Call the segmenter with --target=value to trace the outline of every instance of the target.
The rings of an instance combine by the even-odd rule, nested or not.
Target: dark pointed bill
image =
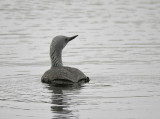
[[[77,37],[79,35],[74,35],[76,36],[68,37],[68,41],[70,41]]]

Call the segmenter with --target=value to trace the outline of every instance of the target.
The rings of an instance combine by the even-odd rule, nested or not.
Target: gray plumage
[[[63,66],[62,59],[62,51],[64,47],[65,47],[67,43],[78,36],[78,35],[71,37],[61,36],[57,36],[53,39],[51,44],[50,47],[50,54],[51,64],[52,64],[50,69],[44,73],[41,79],[42,82],[51,84],[56,85],[65,85],[76,84],[76,83],[80,84],[84,83],[89,82],[89,78],[82,72],[78,69],[70,67]]]

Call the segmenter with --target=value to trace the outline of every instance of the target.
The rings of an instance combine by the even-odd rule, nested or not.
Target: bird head
[[[51,46],[51,50],[53,46],[56,50],[61,51],[67,44],[67,43],[77,37],[79,35],[76,35],[71,37],[63,36],[56,36],[52,41]]]

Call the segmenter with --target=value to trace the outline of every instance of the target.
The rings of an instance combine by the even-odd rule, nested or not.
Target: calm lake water
[[[160,117],[160,29],[160,0],[82,0],[23,0],[0,0],[0,78],[0,115],[1,119],[159,119]],[[74,36],[73,35],[79,35],[76,39],[69,43],[63,51],[63,59],[64,65],[75,67],[83,71],[91,79],[90,83],[80,87],[60,88],[41,83],[40,79],[43,73],[50,68],[49,48],[52,38],[58,35]]]

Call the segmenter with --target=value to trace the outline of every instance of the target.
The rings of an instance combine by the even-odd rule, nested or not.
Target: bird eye
[[[65,38],[65,42],[66,41],[69,39]]]

